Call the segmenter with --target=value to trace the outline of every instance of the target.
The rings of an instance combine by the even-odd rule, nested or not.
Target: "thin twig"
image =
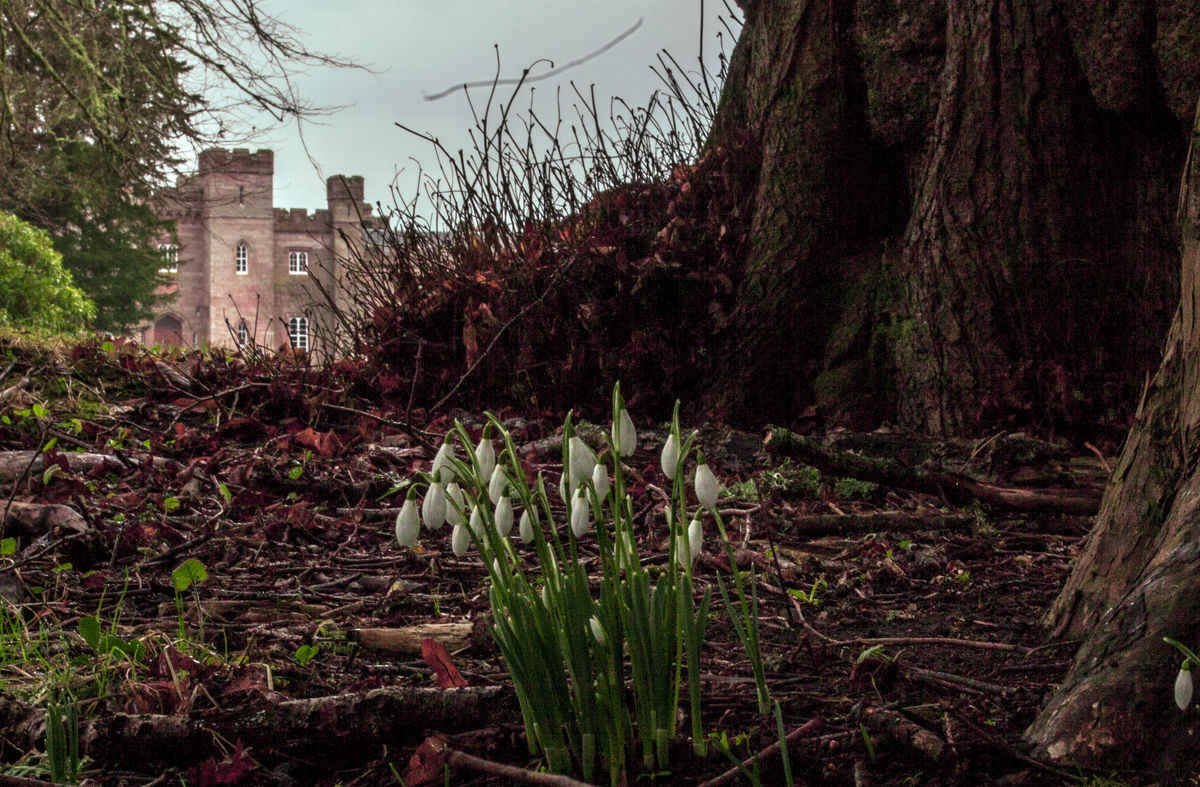
[[[453,767],[472,770],[499,777],[506,780],[551,787],[589,787],[585,782],[581,782],[567,776],[539,772],[486,760],[457,750],[446,748],[446,763]]]

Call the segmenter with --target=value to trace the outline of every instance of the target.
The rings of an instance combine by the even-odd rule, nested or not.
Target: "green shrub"
[[[62,333],[80,331],[95,315],[95,306],[82,291],[75,287],[70,273],[63,267],[61,255],[53,249],[50,236],[44,231],[32,226],[9,214],[0,212],[0,324],[8,323]]]

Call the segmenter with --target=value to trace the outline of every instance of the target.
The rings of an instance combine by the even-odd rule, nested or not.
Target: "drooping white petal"
[[[501,465],[496,465],[490,474],[488,486],[488,492],[489,498],[493,504],[501,497],[508,483],[508,478]]]
[[[461,524],[453,526],[451,543],[453,554],[458,557],[463,557],[467,552],[470,546],[470,533],[467,527]]]
[[[1182,710],[1186,710],[1191,701],[1193,694],[1193,682],[1191,670],[1185,667],[1190,665],[1186,665],[1180,671],[1177,676],[1174,688],[1174,696],[1177,706]]]
[[[694,563],[700,554],[702,549],[703,541],[703,531],[701,521],[697,518],[693,518],[690,523],[688,530],[688,541],[691,559]]]
[[[454,459],[454,448],[453,443],[447,440],[439,449],[432,463],[431,474],[434,479],[446,484],[453,479],[454,473],[449,460]]]
[[[572,488],[590,478],[596,463],[596,456],[590,447],[575,434],[568,442],[568,449],[570,469],[569,474],[569,482]]]
[[[589,624],[592,635],[598,644],[602,646],[606,643],[606,637],[605,632],[599,620],[596,616],[592,616],[589,620]]]
[[[668,437],[663,447],[660,459],[660,465],[664,475],[671,480],[675,477],[675,472],[679,457],[679,441],[673,431]]]
[[[527,543],[531,542],[534,538],[534,527],[537,521],[536,514],[531,514],[531,508],[526,508],[522,513],[519,521],[518,530],[522,542]]]
[[[570,495],[569,468],[564,468],[564,469],[560,478],[559,489],[560,498],[565,505],[570,505]]]
[[[514,513],[511,498],[507,495],[503,495],[496,504],[494,514],[494,518],[498,534],[502,537],[506,537],[511,533],[514,522]]]
[[[421,510],[421,517],[429,531],[438,531],[446,521],[446,498],[444,489],[440,482],[434,482],[430,486],[422,503]]]
[[[411,547],[416,541],[419,535],[420,521],[416,501],[412,498],[407,498],[398,513],[395,522],[395,534],[400,547]]]
[[[465,510],[465,501],[463,493],[461,489],[457,483],[451,482],[445,486],[446,506],[446,520],[451,526],[459,524],[463,521],[463,513]]]
[[[622,407],[618,420],[613,426],[613,446],[617,447],[622,458],[626,458],[632,456],[636,450],[637,436],[636,430],[627,410]]]
[[[602,501],[607,497],[609,490],[609,482],[607,472],[607,465],[604,463],[597,463],[594,468],[591,477],[598,499]]]
[[[469,526],[471,531],[477,539],[481,540],[485,537],[484,528],[484,520],[479,506],[473,506],[471,512],[469,519]]]
[[[480,468],[480,473],[482,478],[487,478],[491,476],[496,466],[496,455],[490,439],[482,437],[475,449],[475,456]]]
[[[676,549],[676,557],[678,564],[682,567],[686,567],[694,562],[695,556],[691,553],[690,540],[686,533],[680,533],[675,537]]]
[[[570,522],[571,529],[577,539],[581,537],[588,531],[590,516],[590,507],[585,494],[583,488],[579,488],[572,499]]]
[[[696,467],[694,482],[696,495],[700,505],[706,508],[713,508],[716,504],[720,489],[720,485],[712,471],[707,463],[701,463]]]

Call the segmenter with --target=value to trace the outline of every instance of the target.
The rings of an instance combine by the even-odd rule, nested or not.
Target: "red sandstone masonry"
[[[175,321],[179,323],[184,346],[235,346],[237,337],[229,331],[243,321],[257,343],[273,349],[288,343],[288,319],[305,315],[316,294],[308,276],[289,273],[289,253],[307,252],[310,272],[342,281],[343,269],[339,262],[350,253],[342,237],[361,238],[362,228],[379,225],[364,198],[364,178],[337,176],[327,179],[327,207],[310,213],[304,209],[281,209],[272,207],[274,158],[271,150],[211,149],[200,154],[198,171],[159,197],[159,215],[175,220],[178,248],[177,297],[138,329],[146,343],[170,342]],[[236,249],[244,243],[249,254],[246,274],[236,273]]]

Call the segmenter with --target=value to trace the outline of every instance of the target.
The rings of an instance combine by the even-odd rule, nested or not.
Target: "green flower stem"
[[[723,582],[717,580],[724,604],[730,611],[730,618],[750,661],[755,680],[759,713],[766,715],[771,712],[771,700],[765,677],[759,645],[759,625],[756,581],[753,566],[750,570],[751,599],[747,599],[742,574],[738,569],[733,547],[720,514],[713,510],[715,520],[730,563],[738,602],[736,606],[732,604]]]

